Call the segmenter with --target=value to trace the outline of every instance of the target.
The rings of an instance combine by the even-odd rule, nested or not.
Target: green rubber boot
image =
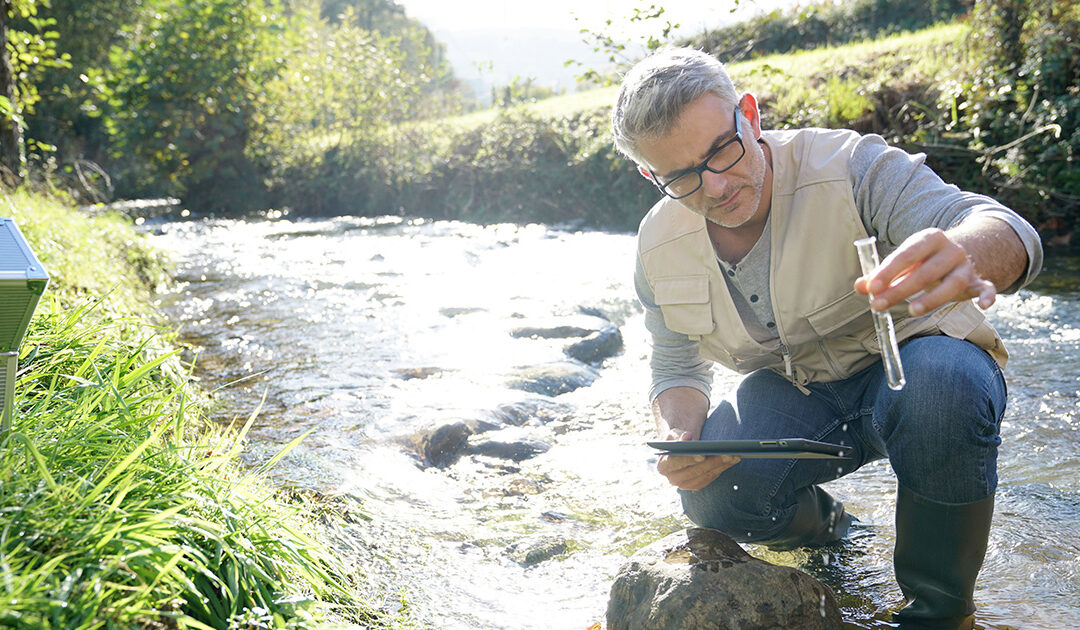
[[[974,586],[986,552],[994,504],[994,495],[969,504],[943,504],[922,497],[898,484],[896,511],[896,542],[894,556],[895,575],[908,604],[893,616],[903,630],[967,630],[973,626],[975,608],[973,597]]]
[[[777,538],[762,543],[771,549],[778,550],[787,550],[809,545],[821,545],[842,539],[848,532],[854,519],[846,512],[842,503],[816,485],[800,489],[796,493],[797,506],[795,515],[791,522]]]

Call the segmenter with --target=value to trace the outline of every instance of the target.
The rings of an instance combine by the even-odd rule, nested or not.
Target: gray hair
[[[738,104],[738,97],[731,79],[722,63],[709,54],[690,48],[664,48],[644,58],[629,70],[625,76],[612,112],[612,130],[617,150],[640,165],[643,161],[637,149],[638,141],[645,138],[657,139],[671,131],[685,107],[704,94],[712,93],[734,106]]]

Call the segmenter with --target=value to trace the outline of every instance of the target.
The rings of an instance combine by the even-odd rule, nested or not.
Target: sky
[[[600,30],[609,18],[618,28],[609,29],[613,33],[626,34],[629,38],[658,33],[659,24],[648,25],[647,32],[636,31],[628,19],[636,8],[647,9],[653,2],[649,0],[544,0],[529,2],[516,2],[512,0],[396,0],[409,15],[424,23],[447,48],[447,54],[457,77],[475,84],[482,93],[491,85],[505,85],[516,77],[534,79],[536,84],[568,90],[574,88],[574,78],[580,69],[563,65],[566,60],[573,59],[595,66],[603,61],[582,41],[581,28]],[[740,0],[737,5],[733,0],[654,0],[665,8],[664,19],[680,25],[680,33],[687,34],[732,22],[758,12],[793,6],[798,0]]]

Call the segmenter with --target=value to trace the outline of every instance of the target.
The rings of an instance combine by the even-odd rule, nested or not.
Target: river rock
[[[552,447],[547,442],[516,432],[510,432],[506,430],[487,435],[476,440],[469,444],[467,453],[520,462],[548,451]]]
[[[417,435],[413,439],[417,452],[425,466],[432,466],[443,468],[457,461],[464,451],[469,437],[474,431],[464,422],[456,422],[451,424],[443,425]]]
[[[448,307],[440,309],[440,314],[446,317],[451,318],[457,317],[461,315],[474,313],[483,311],[483,308],[475,307]]]
[[[830,588],[794,568],[773,565],[750,556],[731,538],[714,529],[692,528],[671,535],[637,552],[618,574],[612,588],[607,611],[607,630],[684,630],[702,628],[752,630],[776,630],[792,628],[803,630],[839,630],[842,626],[840,612]]]
[[[619,328],[612,324],[607,324],[602,330],[591,333],[583,339],[567,346],[563,351],[569,356],[585,363],[596,365],[601,363],[606,359],[615,355],[623,349],[623,339]]]
[[[570,361],[555,362],[522,368],[508,386],[512,388],[549,396],[557,396],[592,384],[598,376],[598,372],[591,367]]]
[[[547,424],[552,421],[569,419],[574,409],[570,406],[544,398],[530,398],[528,399],[502,404],[494,410],[493,415],[496,419],[507,425],[515,426]]]
[[[393,370],[395,374],[404,380],[425,379],[439,374],[444,371],[442,368],[429,366],[425,367],[401,368]]]
[[[585,337],[603,329],[612,324],[599,317],[584,315],[577,315],[546,322],[538,322],[528,325],[515,328],[510,331],[511,336],[517,338],[532,338],[555,339],[576,338]]]
[[[524,567],[531,567],[566,553],[570,550],[570,545],[565,539],[553,537],[539,537],[524,539],[513,544],[507,549],[510,556],[515,562]]]
[[[425,467],[431,466],[444,468],[456,462],[466,450],[470,436],[497,428],[496,424],[490,422],[473,420],[463,420],[440,425],[417,433],[404,440],[417,455]]]

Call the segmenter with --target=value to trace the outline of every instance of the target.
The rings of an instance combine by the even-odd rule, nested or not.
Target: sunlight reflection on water
[[[440,628],[584,628],[603,618],[610,581],[631,552],[686,524],[671,488],[654,471],[655,459],[642,442],[653,434],[647,402],[647,338],[631,287],[633,236],[521,226],[350,217],[310,221],[208,220],[157,225],[155,241],[177,259],[179,283],[161,302],[198,353],[199,376],[222,402],[224,419],[247,416],[266,392],[267,400],[244,458],[254,466],[272,457],[282,445],[313,427],[318,429],[273,471],[280,483],[359,499],[373,521],[349,526],[343,534],[389,603],[403,590],[418,620]],[[1075,365],[1080,352],[1080,292],[1050,264],[1036,290],[1000,298],[990,315],[1013,353],[1007,376],[1011,403],[1004,422],[1000,491],[991,547],[976,597],[984,628],[1058,628],[1077,611],[1080,563],[1080,382]],[[530,437],[551,448],[521,462],[470,454],[446,469],[420,468],[408,444],[416,432],[459,421],[490,421],[498,406],[543,398],[507,386],[519,368],[563,360],[565,340],[513,338],[509,331],[526,324],[578,317],[581,306],[597,309],[620,326],[626,349],[604,363],[594,384],[554,398],[564,413],[550,422],[483,434]],[[891,569],[893,479],[885,462],[877,462],[829,486],[868,527],[847,550],[824,559],[818,552],[754,553],[805,569],[834,588],[851,627],[886,628],[887,610],[900,604]],[[717,392],[736,383],[733,374],[717,372]]]

